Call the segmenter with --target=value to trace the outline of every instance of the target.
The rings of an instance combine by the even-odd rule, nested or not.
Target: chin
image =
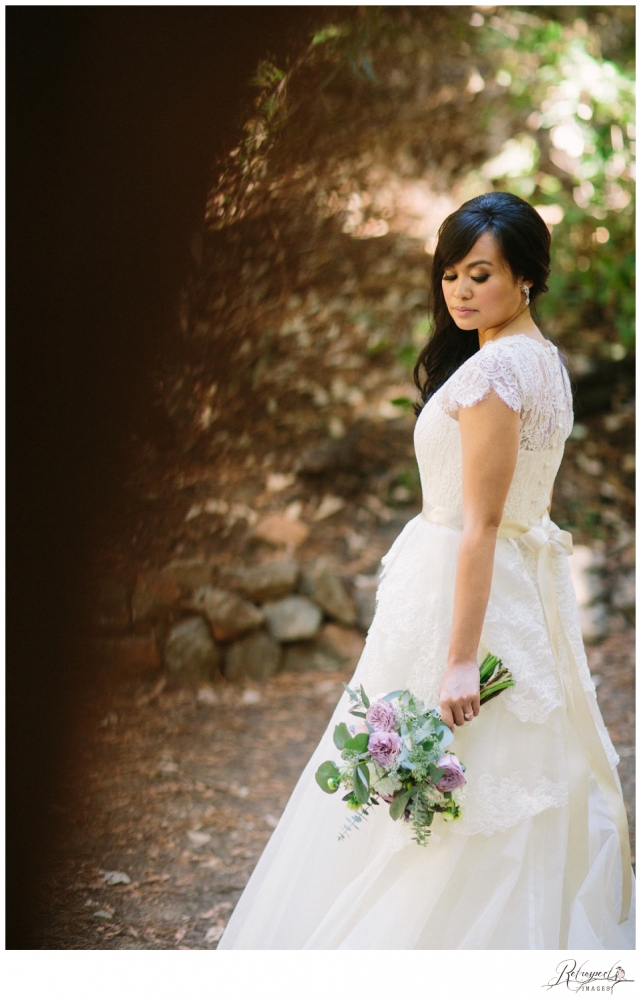
[[[456,316],[452,316],[455,323],[458,328],[465,331],[470,331],[478,329],[478,321],[475,316],[475,318],[464,319]]]

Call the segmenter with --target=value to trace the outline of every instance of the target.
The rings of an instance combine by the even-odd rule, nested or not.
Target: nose
[[[454,297],[461,300],[468,300],[472,294],[472,286],[470,280],[463,276],[455,282],[454,291]]]

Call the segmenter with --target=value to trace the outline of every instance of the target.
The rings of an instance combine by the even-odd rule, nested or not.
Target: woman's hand
[[[469,718],[465,720],[465,714],[470,717],[479,715],[480,709],[480,697],[479,693],[480,683],[479,669],[475,659],[448,663],[444,673],[439,694],[441,719],[452,731],[455,724],[462,727]]]

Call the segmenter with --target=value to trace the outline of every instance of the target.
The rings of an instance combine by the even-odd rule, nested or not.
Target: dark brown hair
[[[444,220],[440,228],[431,272],[430,309],[432,316],[432,332],[414,367],[414,380],[421,396],[421,402],[415,405],[415,413],[420,413],[422,407],[444,382],[470,357],[479,350],[478,330],[465,331],[459,328],[449,313],[442,290],[442,280],[445,269],[458,263],[469,253],[480,236],[489,229],[495,237],[502,256],[514,276],[531,281],[530,302],[547,290],[546,280],[550,272],[550,233],[540,215],[525,200],[506,192],[492,192],[469,200]]]

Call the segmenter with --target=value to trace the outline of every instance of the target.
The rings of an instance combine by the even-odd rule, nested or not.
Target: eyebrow
[[[494,266],[492,262],[485,260],[477,260],[467,265],[467,269],[483,264],[490,266]],[[445,270],[449,267],[454,267],[454,264],[445,265]]]

